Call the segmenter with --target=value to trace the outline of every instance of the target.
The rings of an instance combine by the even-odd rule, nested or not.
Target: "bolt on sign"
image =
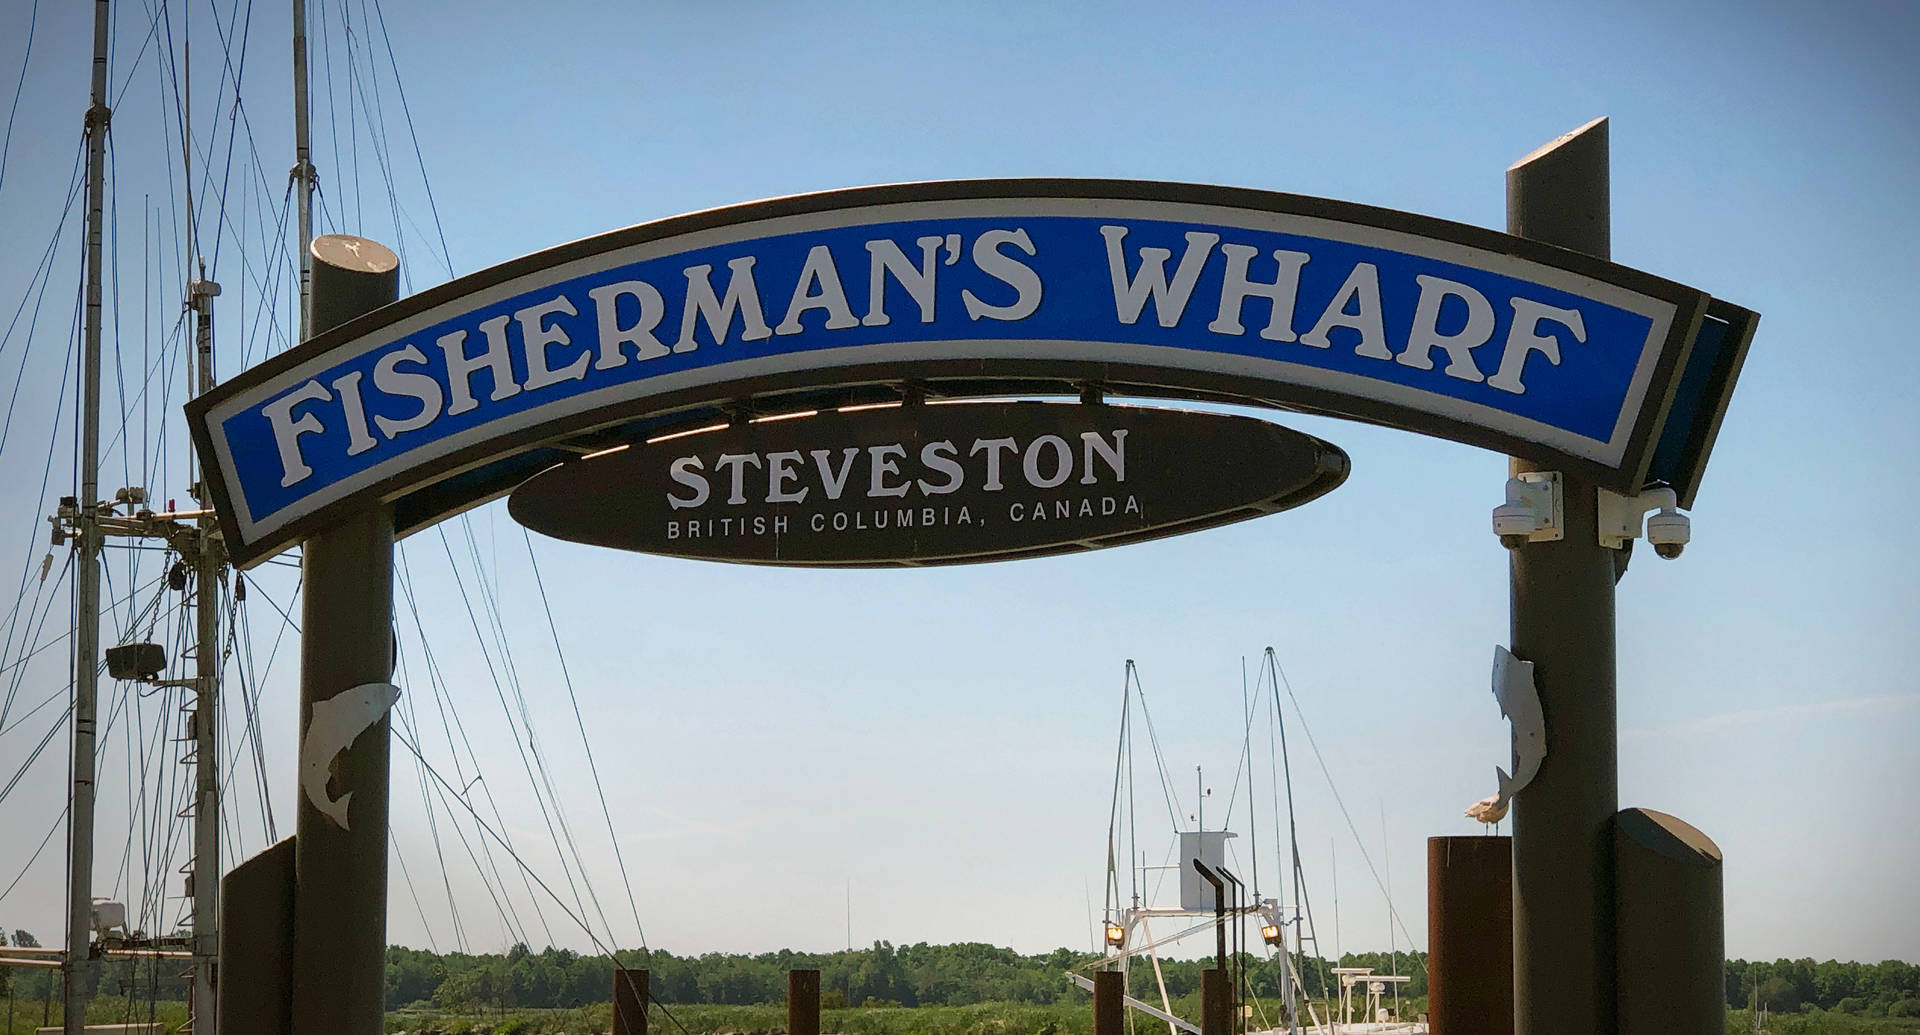
[[[904,392],[940,397],[1103,393],[1214,400],[1348,416],[1552,462],[1624,493],[1661,481],[1690,501],[1752,330],[1753,315],[1672,281],[1493,231],[1363,206],[1261,191],[1132,181],[998,179],[864,188],[758,202],[644,224],[509,262],[405,299],[272,358],[189,404],[189,416],[234,558],[249,565],[368,504],[391,504],[401,535],[498,495],[558,461],[706,420],[899,399]]]
[[[977,402],[852,408],[671,435],[559,465],[521,484],[509,498],[511,516],[536,531],[577,542],[690,558],[815,566],[919,565],[1010,559],[1124,544],[1229,523],[1297,506],[1336,488],[1349,470],[1346,454],[1324,441],[1254,418],[1215,413],[1109,405]]]

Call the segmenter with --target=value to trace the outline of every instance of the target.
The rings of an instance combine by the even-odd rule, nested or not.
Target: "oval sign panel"
[[[509,498],[511,516],[534,531],[576,542],[686,558],[799,566],[906,566],[1004,560],[1123,544],[1220,525],[1294,507],[1329,492],[1347,476],[1348,457],[1331,443],[1250,417],[1173,409],[1023,402],[892,405],[765,420],[655,439],[553,467],[521,484]]]

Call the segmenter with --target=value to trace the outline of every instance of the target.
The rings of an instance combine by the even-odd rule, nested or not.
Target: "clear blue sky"
[[[1920,360],[1913,324],[1920,171],[1920,14],[1909,4],[1058,4],[390,3],[384,17],[455,273],[628,224],[735,201],[857,184],[980,176],[1067,175],[1202,181],[1320,195],[1504,228],[1503,169],[1540,144],[1600,114],[1612,117],[1614,259],[1760,310],[1765,316],[1694,513],[1694,544],[1672,564],[1641,550],[1619,591],[1620,800],[1681,815],[1725,850],[1728,955],[1919,959],[1920,576],[1910,519],[1920,467]],[[1507,641],[1506,557],[1487,527],[1506,473],[1501,456],[1353,423],[1281,417],[1350,451],[1355,472],[1343,489],[1302,510],[1203,534],[1089,555],[937,571],[826,573],[708,565],[535,542],[650,944],[678,951],[840,946],[850,882],[854,942],[987,940],[1028,951],[1087,944],[1089,887],[1097,909],[1122,662],[1137,659],[1171,766],[1227,774],[1236,755],[1241,662],[1274,645],[1376,860],[1384,837],[1398,908],[1423,942],[1425,836],[1472,832],[1460,809],[1490,791],[1507,733],[1486,685],[1493,645]],[[317,142],[327,229],[403,244],[415,288],[447,277],[382,48],[350,116],[340,3],[325,0],[331,52],[315,34]],[[42,4],[0,195],[0,301],[11,314],[57,221],[84,109],[89,6]],[[636,943],[517,526],[495,505],[471,516],[475,551],[495,555],[505,620],[554,778],[620,943]],[[515,838],[549,880],[560,872],[435,533],[407,545],[434,650]],[[39,494],[80,261],[70,216],[0,463],[8,485],[0,542],[35,567],[65,463]],[[132,78],[115,117],[122,364],[139,367],[141,196],[151,195],[171,236],[159,90],[142,7],[122,5],[114,78]],[[254,11],[241,93],[265,174],[252,184],[244,129],[231,191],[271,200],[229,209],[245,236],[277,217],[291,155],[284,9]],[[1385,948],[1387,912],[1310,759],[1299,755],[1303,848],[1320,904],[1339,886],[1342,947]],[[394,872],[392,940],[453,944],[415,773],[396,746],[395,832],[428,925]],[[0,809],[0,882],[19,872],[63,801],[59,738]],[[291,829],[296,713],[286,645],[260,702],[280,829]],[[222,377],[263,353],[232,237],[222,253]],[[0,906],[0,924],[56,933],[61,883],[58,839]],[[227,140],[213,21],[193,4],[195,136]],[[442,816],[451,885],[472,947],[499,948],[506,935]],[[0,0],[0,101],[22,66],[29,0]],[[376,109],[389,130],[404,216],[396,233],[366,127]],[[110,886],[127,828],[123,794],[104,792],[101,883]],[[9,776],[47,728],[48,711],[0,735],[0,777]],[[20,700],[36,704],[65,678],[56,647],[28,675]],[[442,735],[410,640],[410,693],[430,741]],[[152,349],[178,316],[177,289],[155,286]],[[177,418],[158,495],[185,496]],[[240,791],[242,851],[261,846],[257,803]],[[289,573],[264,569],[260,589],[285,607]],[[255,644],[270,643],[274,614],[252,602]],[[384,45],[352,3],[355,40]],[[17,339],[0,356],[7,383],[22,359]],[[549,907],[556,939],[585,945]],[[70,402],[55,447],[70,451]]]

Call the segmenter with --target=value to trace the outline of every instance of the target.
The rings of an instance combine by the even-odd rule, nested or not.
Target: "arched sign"
[[[726,417],[901,398],[1085,391],[1223,400],[1352,417],[1554,462],[1626,493],[1653,477],[1692,492],[1751,329],[1751,315],[1668,280],[1492,231],[1363,206],[1260,191],[1132,181],[1000,180],[872,187],[758,202],[633,227],[519,259],[412,296],[270,359],[189,404],[190,421],[236,562],[252,564],[375,499],[392,504],[401,534],[503,493],[557,460]],[[1684,429],[1663,428],[1678,386],[1698,368]],[[1662,440],[1675,442],[1665,470],[1652,469]],[[1715,347],[1694,349],[1705,324]]]

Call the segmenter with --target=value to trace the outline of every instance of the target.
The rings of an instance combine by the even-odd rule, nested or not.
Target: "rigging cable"
[[[1116,828],[1119,818],[1119,806],[1127,738],[1127,719],[1130,712],[1128,705],[1130,698],[1127,676],[1123,672],[1123,710],[1117,742],[1114,782],[1109,818],[1106,875],[1106,885],[1104,889],[1104,905],[1107,911],[1106,920],[1111,922],[1118,907],[1118,882],[1115,856],[1117,849]],[[1130,671],[1132,663],[1130,658],[1127,666]]]
[[[523,723],[529,723],[526,743],[522,743],[516,732],[514,739],[517,753],[534,792],[534,796],[560,861],[563,873],[574,896],[576,905],[584,914],[585,908],[573,879],[573,875],[560,848],[561,837],[554,827],[554,822],[541,788],[541,780],[533,771],[539,758],[524,704],[516,683],[516,697],[521,700],[521,718]],[[507,701],[498,668],[485,643],[486,637],[481,629],[464,581],[461,577],[442,525],[441,538],[475,636],[481,643],[482,656],[486,661],[492,684],[507,720],[509,729],[514,729],[514,711]],[[481,564],[467,515],[462,515],[461,522],[466,531],[470,550],[474,556],[476,568]],[[492,603],[492,598],[487,594],[485,580],[480,578],[483,603]],[[500,643],[502,654],[500,666],[511,666],[504,643]],[[490,623],[498,625],[497,611],[489,613]],[[528,759],[529,750],[534,751],[534,759]],[[509,667],[509,679],[514,678]],[[548,784],[548,795],[552,789]]]
[[[631,881],[626,868],[589,740],[579,708],[570,673],[559,640],[556,625],[528,532],[522,525],[521,532],[527,548],[540,598],[576,720],[589,768],[607,827],[621,877],[632,912],[642,949],[647,950],[648,946],[633,894]]]
[[[10,149],[11,137],[19,104],[24,88],[24,82],[31,59],[34,40],[36,36],[38,0],[33,0],[27,33],[21,70],[16,85],[15,96],[11,102],[4,139],[0,141],[0,186],[4,185],[6,162]]]
[[[597,950],[612,958],[617,950],[601,940],[581,917],[573,913],[547,883],[519,856],[505,839],[488,826],[471,806],[461,799],[461,804],[467,810],[477,826],[495,840],[524,873],[550,897],[557,907],[583,931]],[[397,729],[394,736],[409,750],[432,777],[446,790],[452,790],[444,778],[423,758],[413,740]]]
[[[406,545],[401,543],[395,551],[400,584],[420,638],[420,648],[427,666],[428,684],[433,692],[448,750],[463,786],[462,796],[470,785],[452,737],[456,729],[476,772],[472,782],[478,782],[498,821],[505,826],[490,786],[480,777],[478,761],[457,708],[449,713],[448,694],[438,665],[427,639],[413,588]],[[488,865],[483,869],[475,859],[475,867],[485,885],[489,870],[505,898],[505,907],[501,915],[510,935],[518,941],[530,943],[524,923],[520,921],[488,842],[483,837],[479,842]],[[533,899],[531,884],[525,883],[532,907],[545,930],[546,923],[537,899]],[[464,832],[456,822],[453,827],[472,859],[472,849],[467,843]],[[493,885],[487,884],[491,895]],[[520,928],[517,935],[514,929],[516,925]]]
[[[1370,872],[1386,900],[1391,918],[1411,944],[1413,940],[1400,917],[1385,883],[1381,878],[1333,781],[1329,770],[1306,721],[1303,712],[1287,678],[1276,659],[1274,665],[1275,674],[1293,702],[1303,730],[1331,792]]]
[[[1170,819],[1176,832],[1180,826],[1176,801],[1177,794],[1172,788],[1172,782],[1165,765],[1164,757],[1157,738],[1157,734],[1148,709],[1144,688],[1139,679],[1136,668],[1134,672],[1134,684],[1146,724],[1151,748],[1161,780],[1162,788],[1168,809]]]

